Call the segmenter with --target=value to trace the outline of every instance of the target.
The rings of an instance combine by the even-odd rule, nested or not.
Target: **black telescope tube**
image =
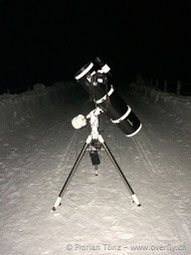
[[[97,104],[107,115],[110,118],[111,122],[118,126],[121,131],[128,137],[136,135],[141,129],[142,125],[136,115],[132,112],[131,107],[127,105],[115,90],[113,86],[105,81],[109,80],[110,76],[109,71],[110,73],[110,68],[106,65],[100,65],[96,63],[90,62],[83,66],[75,76],[75,79],[83,86],[86,91],[93,93],[94,98]]]
[[[91,77],[92,76],[97,73],[97,72],[99,69],[99,67],[94,64],[92,63],[94,62],[89,62],[85,65],[76,73],[75,78],[82,86],[88,93],[92,90]]]

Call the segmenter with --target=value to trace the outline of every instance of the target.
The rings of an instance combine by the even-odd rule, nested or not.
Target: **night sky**
[[[144,1],[132,0],[98,1],[48,0],[0,0],[0,83],[1,92],[7,89],[14,91],[22,91],[36,83],[42,83],[49,85],[56,81],[65,81],[72,80],[76,72],[85,64],[97,56],[106,61],[111,68],[114,79],[121,84],[125,84],[135,78],[138,73],[147,78],[191,81],[191,42],[190,38],[191,24],[191,0],[148,0]]]

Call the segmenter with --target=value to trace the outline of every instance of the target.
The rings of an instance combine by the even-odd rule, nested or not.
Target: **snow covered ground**
[[[95,177],[88,153],[84,157],[63,198],[62,204],[55,213],[50,211],[88,135],[88,127],[81,130],[74,130],[71,125],[71,119],[79,113],[87,114],[91,109],[88,97],[81,88],[76,89],[72,85],[62,89],[60,85],[47,91],[29,92],[4,100],[0,99],[4,112],[0,110],[1,115],[0,122],[1,131],[0,136],[0,237],[0,254],[5,255],[94,255],[100,254],[105,255],[142,255],[146,254],[169,255],[189,255],[191,251],[191,162],[191,118],[190,99],[177,98],[156,92],[146,91],[132,84],[131,92],[123,90],[123,97],[143,123],[142,131],[133,138],[127,138],[103,115],[101,122],[101,133],[141,202],[142,206],[138,207],[132,203],[129,193],[105,152],[101,150],[101,162],[99,175]],[[13,103],[16,99],[18,105],[23,104],[23,108],[16,107]],[[30,104],[22,103],[26,101],[27,95],[31,98]],[[5,110],[9,109],[10,115]],[[182,106],[183,111],[178,108]]]

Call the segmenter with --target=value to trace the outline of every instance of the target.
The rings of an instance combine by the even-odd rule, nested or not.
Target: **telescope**
[[[128,189],[133,201],[137,206],[141,205],[134,191],[120,167],[117,162],[106,143],[99,131],[99,114],[105,113],[110,118],[111,122],[118,126],[127,137],[131,137],[137,134],[140,130],[142,126],[139,120],[136,116],[132,111],[130,106],[126,104],[116,91],[111,83],[111,76],[110,67],[98,58],[96,58],[95,61],[89,62],[81,68],[75,76],[75,78],[92,97],[95,103],[95,109],[90,112],[86,117],[81,114],[72,119],[72,124],[74,128],[79,129],[87,125],[87,119],[91,128],[91,132],[88,136],[67,178],[62,188],[52,209],[54,212],[57,207],[61,205],[61,201],[64,193],[68,186],[74,174],[86,151],[88,150],[89,152],[92,164],[94,166],[95,174],[97,177],[100,163],[100,150],[103,148],[109,157],[125,184]]]
[[[141,129],[142,125],[141,123],[129,105],[127,105],[117,92],[114,87],[111,83],[111,70],[109,66],[97,57],[94,61],[89,62],[85,65],[76,73],[75,78],[89,94],[93,96],[93,99],[96,105],[100,107],[105,114],[109,117],[112,123],[118,126],[120,130],[124,133],[126,137],[131,137],[137,134]]]

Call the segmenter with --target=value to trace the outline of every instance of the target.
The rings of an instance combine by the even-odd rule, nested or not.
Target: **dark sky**
[[[121,82],[133,79],[139,73],[146,77],[165,79],[191,81],[191,64],[190,58],[191,54],[190,28],[191,0],[186,0],[149,0],[145,1],[131,0],[118,0],[114,1],[100,0],[93,1],[53,0],[0,0],[0,29],[1,33],[0,44],[0,84],[1,90],[8,88],[13,89],[22,89],[39,82],[49,85],[53,82],[61,80],[65,81],[73,79],[74,75],[84,64],[98,56],[107,62],[112,69],[113,75],[117,81]]]

